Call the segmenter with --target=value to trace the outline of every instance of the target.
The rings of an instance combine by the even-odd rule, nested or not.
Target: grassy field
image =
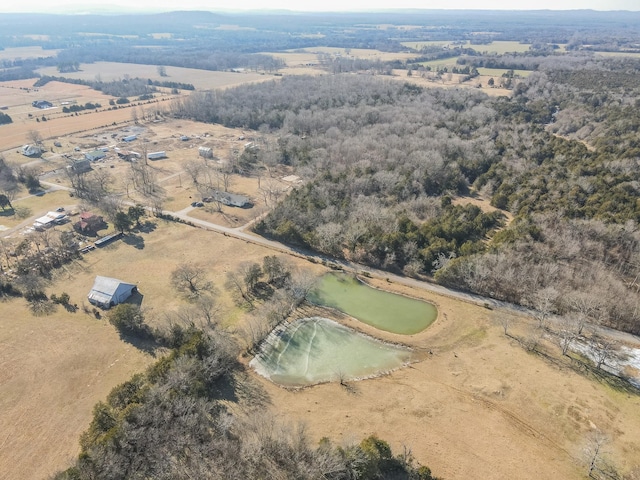
[[[640,58],[640,53],[630,52],[595,52],[596,55],[604,56],[609,57],[627,57]]]
[[[429,67],[433,70],[441,69],[445,67],[450,68],[456,66],[458,66],[457,61],[459,57],[455,56],[456,57],[452,57],[417,63],[425,67]]]
[[[0,346],[0,460],[1,478],[22,479],[45,478],[58,469],[65,468],[77,453],[79,434],[88,427],[94,403],[104,398],[111,389],[148,365],[154,359],[120,338],[117,333],[104,319],[98,320],[79,309],[75,314],[61,309],[49,317],[35,317],[28,311],[24,300],[16,299],[0,303]],[[189,261],[204,265],[219,291],[217,298],[225,318],[237,318],[233,304],[223,289],[224,272],[234,268],[239,260],[261,260],[269,251],[246,243],[186,226],[160,221],[155,224],[152,233],[135,235],[128,241],[120,241],[108,247],[91,252],[76,263],[60,271],[48,289],[49,293],[68,292],[72,302],[82,307],[96,275],[110,276],[137,284],[142,296],[142,304],[152,325],[162,325],[165,320],[163,313],[184,304],[184,300],[170,289],[169,276],[178,263]]]
[[[478,71],[480,75],[493,77],[500,77],[509,71],[506,69],[489,68],[479,67]],[[525,78],[533,72],[529,70],[513,70],[514,74],[519,76]]]
[[[439,46],[452,48],[456,46],[461,46],[466,48],[470,48],[480,53],[498,54],[502,54],[514,52],[525,52],[529,51],[530,44],[524,44],[513,41],[495,41],[485,45],[479,45],[471,44],[469,40],[462,44],[459,42],[449,41],[417,41],[413,42],[402,42],[403,45],[417,50],[429,46]]]
[[[167,77],[161,77],[156,65],[149,65],[109,62],[97,62],[89,64],[81,64],[80,71],[67,73],[63,76],[70,78],[74,78],[92,81],[99,77],[102,81],[109,81],[121,79],[127,75],[133,78],[137,77],[161,81],[169,81],[192,84],[198,89],[210,89],[223,88],[248,83],[263,81],[274,77],[251,72],[240,73],[211,71],[177,67],[165,66]],[[60,75],[55,66],[38,69],[38,74],[56,76]]]
[[[368,49],[349,49],[333,47],[310,47],[308,48],[285,52],[263,52],[264,54],[283,59],[288,67],[298,67],[302,65],[315,64],[319,64],[318,54],[324,54],[337,55],[349,58],[349,57],[356,58],[385,61],[398,60],[408,60],[416,57],[416,54],[406,53],[383,52],[378,50]]]
[[[54,50],[44,49],[40,46],[30,46],[28,47],[11,47],[0,50],[0,60],[9,60],[34,58],[55,56],[61,50]]]

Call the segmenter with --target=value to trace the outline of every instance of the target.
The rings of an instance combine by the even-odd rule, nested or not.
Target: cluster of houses
[[[65,213],[61,212],[51,211],[43,216],[36,219],[33,224],[33,228],[36,230],[42,230],[47,229],[55,225],[59,225],[66,222],[67,217]]]

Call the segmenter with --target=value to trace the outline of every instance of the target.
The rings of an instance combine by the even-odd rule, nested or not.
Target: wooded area
[[[262,234],[338,257],[412,275],[432,275],[446,285],[533,307],[540,292],[553,290],[553,312],[566,313],[576,309],[567,299],[579,295],[600,299],[590,313],[590,321],[633,332],[640,331],[637,288],[640,205],[638,201],[637,80],[630,76],[609,90],[606,81],[590,82],[587,90],[581,80],[586,75],[619,77],[639,68],[638,61],[595,60],[589,66],[568,62],[563,70],[536,73],[517,85],[514,97],[493,99],[471,90],[425,90],[408,83],[389,82],[380,77],[344,75],[285,78],[281,81],[241,87],[219,93],[197,93],[175,106],[174,114],[203,121],[273,132],[279,137],[277,144],[258,153],[260,162],[295,166],[309,182],[284,199],[255,229]],[[472,205],[452,205],[451,198],[476,192],[491,199],[492,205],[515,215],[515,221],[506,229],[500,211],[484,212]]]

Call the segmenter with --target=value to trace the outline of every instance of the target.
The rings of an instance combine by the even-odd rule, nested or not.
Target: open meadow
[[[158,67],[154,65],[148,65],[112,62],[97,62],[93,63],[84,63],[80,65],[80,71],[65,73],[64,76],[68,78],[93,81],[99,78],[103,81],[110,81],[122,79],[126,77],[147,79],[192,84],[197,90],[224,88],[247,83],[264,81],[272,78],[272,75],[250,72],[229,72],[213,71],[169,66],[165,67],[166,76],[161,76],[158,71]],[[38,69],[40,75],[60,76],[55,66]]]
[[[61,50],[53,49],[44,49],[40,46],[29,46],[27,47],[11,47],[0,50],[0,60],[9,60],[26,59],[55,56]]]
[[[459,41],[422,41],[402,42],[402,45],[414,49],[419,50],[426,47],[433,46],[451,48],[458,47],[469,48],[479,53],[494,54],[500,55],[515,52],[521,53],[529,51],[531,44],[514,41],[495,41],[485,44],[473,44],[468,40],[463,42]]]

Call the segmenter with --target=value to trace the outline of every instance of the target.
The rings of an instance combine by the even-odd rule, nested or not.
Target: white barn
[[[130,284],[114,278],[100,276],[96,276],[94,284],[87,298],[91,304],[107,309],[123,302],[131,296],[137,289],[136,285]]]

